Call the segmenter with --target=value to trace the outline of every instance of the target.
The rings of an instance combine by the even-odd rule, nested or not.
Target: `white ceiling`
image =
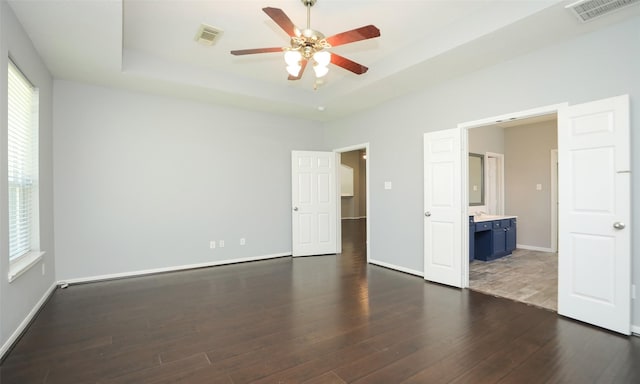
[[[332,51],[369,67],[369,72],[359,76],[333,65],[319,90],[313,91],[314,73],[309,68],[301,81],[288,81],[282,54],[272,53],[244,56],[231,56],[229,50],[287,46],[290,38],[261,9],[268,6],[282,9],[297,26],[306,27],[306,9],[300,0],[235,0],[231,1],[143,0],[8,0],[11,6],[54,77],[102,85],[132,89],[324,121],[372,107],[387,100],[525,53],[533,50],[640,14],[640,7],[633,6],[588,23],[581,23],[564,7],[569,1],[547,0],[443,0],[439,1],[367,0],[319,0],[311,10],[311,27],[328,36],[372,23],[381,30],[381,37],[336,47]],[[212,46],[205,46],[194,41],[201,22],[224,30],[221,40]]]

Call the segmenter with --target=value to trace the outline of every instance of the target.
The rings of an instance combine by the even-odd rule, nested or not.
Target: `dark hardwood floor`
[[[0,368],[0,384],[59,383],[207,383],[299,383],[314,384],[337,383],[640,383],[640,338],[620,336],[556,316],[554,312],[466,290],[460,290],[423,282],[421,278],[365,264],[363,220],[345,222],[344,249],[341,255],[278,259],[74,286],[57,290]]]

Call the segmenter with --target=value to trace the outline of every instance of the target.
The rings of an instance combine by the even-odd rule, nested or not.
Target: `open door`
[[[456,128],[424,134],[424,276],[426,280],[462,288],[462,217],[461,154],[461,130]]]
[[[336,224],[337,201],[335,153],[331,152],[301,151],[292,151],[292,256],[299,256],[330,254],[336,253],[336,235],[337,231]]]
[[[625,334],[630,334],[631,278],[630,175],[629,99],[627,95],[563,108],[558,112],[559,202],[559,254],[558,297],[558,313],[562,315]]]

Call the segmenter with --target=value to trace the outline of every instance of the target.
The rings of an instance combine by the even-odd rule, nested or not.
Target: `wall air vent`
[[[580,0],[566,6],[566,8],[571,9],[581,22],[585,22],[590,21],[604,15],[618,10],[637,3],[640,3],[640,0]]]
[[[205,24],[201,24],[198,32],[195,38],[196,41],[204,45],[208,45],[208,46],[212,45],[217,42],[218,39],[222,36],[223,32],[221,29]]]

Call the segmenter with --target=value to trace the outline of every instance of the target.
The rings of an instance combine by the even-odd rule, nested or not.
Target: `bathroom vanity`
[[[516,247],[517,229],[517,216],[488,215],[480,215],[478,216],[469,216],[469,260],[475,260],[490,261],[511,254]]]

